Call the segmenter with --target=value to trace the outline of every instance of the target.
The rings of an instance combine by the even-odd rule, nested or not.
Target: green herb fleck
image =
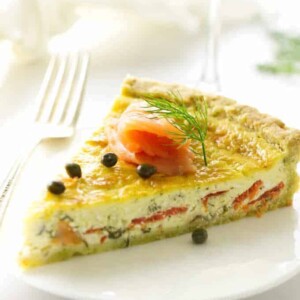
[[[300,74],[300,36],[293,36],[286,34],[276,32],[271,34],[271,36],[275,42],[277,48],[273,62],[261,64],[257,66],[258,70],[263,72],[275,74]]]

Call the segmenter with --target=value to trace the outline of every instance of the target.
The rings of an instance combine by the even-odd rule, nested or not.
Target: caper
[[[107,153],[103,155],[101,161],[102,164],[107,167],[112,167],[117,163],[118,159],[117,155],[113,153]]]
[[[52,181],[47,187],[48,191],[52,193],[52,194],[56,194],[57,195],[62,194],[65,190],[65,186],[63,182],[59,181]]]
[[[72,178],[76,177],[81,178],[82,174],[81,168],[79,164],[75,163],[69,163],[67,164],[66,164],[65,168],[68,175]]]
[[[205,243],[208,237],[208,236],[207,232],[205,228],[201,228],[194,230],[192,233],[192,239],[195,244],[201,244]]]
[[[150,177],[154,174],[155,174],[157,170],[155,166],[147,164],[142,164],[138,165],[136,170],[139,176],[145,179],[149,178]]]

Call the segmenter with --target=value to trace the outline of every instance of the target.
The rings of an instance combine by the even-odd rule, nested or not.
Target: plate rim
[[[283,276],[277,277],[270,281],[266,284],[258,288],[256,287],[250,288],[245,291],[233,293],[230,295],[199,298],[197,299],[202,300],[229,300],[227,299],[235,300],[242,299],[261,294],[283,284],[299,274],[300,274],[300,259],[295,259],[288,262],[292,262],[296,265],[290,271],[286,271]],[[62,293],[61,290],[54,290],[48,289],[46,285],[42,286],[36,284],[28,277],[24,275],[26,271],[24,273],[20,268],[18,272],[13,272],[14,276],[15,276],[31,286],[40,290],[56,296],[63,297],[69,299],[82,300],[83,296],[69,293]],[[96,297],[84,296],[84,299],[87,300],[107,300],[107,298],[100,297]],[[123,300],[118,296],[108,299],[119,300]],[[136,298],[131,300],[137,300]]]
[[[287,270],[282,274],[278,277],[274,277],[262,286],[250,286],[245,290],[236,292],[232,291],[230,295],[222,296],[215,296],[200,298],[198,299],[213,300],[211,299],[219,300],[232,299],[241,299],[252,296],[261,294],[270,290],[286,282],[300,273],[300,259],[295,258],[287,262],[292,263],[293,267]],[[118,300],[122,300],[118,294],[114,297],[109,297],[109,298],[101,296],[96,298],[89,296],[79,295],[75,293],[70,293],[69,290],[65,291],[59,288],[53,289],[53,285],[49,288],[45,285],[38,284],[38,281],[31,280],[31,277],[26,276],[26,271],[25,271],[17,267],[11,270],[13,275],[27,284],[42,291],[56,296],[63,297],[69,299],[84,299],[90,300],[95,299],[104,300],[111,299]],[[82,138],[87,136],[87,134],[92,132],[90,127],[85,127],[83,128],[79,128],[75,134],[71,139],[78,139],[78,141],[82,141]],[[70,145],[74,145],[71,141],[68,145],[66,150],[71,150],[73,153],[74,148],[70,149]],[[293,207],[289,207],[297,212],[298,219],[300,215],[296,208],[292,206]],[[298,194],[294,194],[294,199],[295,199]],[[33,156],[31,156],[27,163],[31,160]]]

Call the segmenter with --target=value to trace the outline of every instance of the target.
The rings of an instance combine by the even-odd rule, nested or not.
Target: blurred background
[[[202,31],[207,15],[208,0],[154,0],[150,1],[136,0],[0,0],[0,30],[1,48],[11,52],[15,60],[25,63],[34,61],[42,57],[48,52],[57,52],[81,49],[87,49],[98,55],[99,59],[106,57],[108,53],[118,60],[113,62],[118,64],[121,60],[136,59],[141,58],[143,52],[147,49],[156,52],[151,55],[163,55],[170,50],[168,43],[176,34],[187,35],[196,37]],[[297,32],[299,25],[297,13],[292,0],[222,0],[221,16],[224,27],[240,26],[255,19],[260,19],[269,29],[274,31]]]
[[[300,24],[296,2],[291,0],[86,0],[0,0],[0,137],[9,139],[13,125],[20,131],[19,123],[32,116],[34,101],[51,53],[63,53],[75,51],[89,51],[91,55],[91,64],[85,100],[79,123],[79,127],[90,127],[97,124],[113,99],[117,95],[123,78],[128,74],[197,86],[207,59],[206,50],[206,26],[211,2],[220,3],[218,21],[221,25],[218,40],[218,72],[221,84],[221,92],[242,102],[255,106],[264,111],[281,118],[291,126],[298,127],[298,110],[283,109],[283,105],[294,105],[299,98],[300,48]]]
[[[92,69],[90,81],[96,80],[97,84],[91,84],[89,94],[94,100],[112,96],[116,93],[122,79],[127,73],[170,81],[176,81],[192,85],[199,81],[202,67],[205,61],[205,26],[208,15],[209,0],[154,0],[150,1],[136,0],[0,0],[0,119],[2,123],[23,109],[24,98],[32,99],[38,87],[50,53],[56,52],[60,53],[87,49],[92,55]],[[221,0],[220,19],[222,23],[219,54],[219,69],[223,92],[242,99],[254,97],[253,92],[268,90],[276,84],[279,77],[284,87],[288,84],[295,88],[299,71],[300,43],[298,37],[300,29],[295,1],[287,0]],[[249,88],[249,84],[254,78],[257,82],[251,84],[256,88]],[[268,94],[261,94],[261,98],[270,98]],[[285,53],[278,56],[278,48]],[[262,87],[259,79],[266,79]],[[17,95],[10,93],[16,90],[21,92]],[[286,95],[287,91],[283,88],[282,94]]]
[[[93,64],[105,68],[113,68],[132,65],[137,63],[143,69],[154,62],[161,64],[168,63],[176,57],[183,60],[185,52],[192,48],[196,48],[200,59],[205,25],[208,14],[208,7],[210,0],[154,0],[150,1],[136,0],[0,0],[0,38],[1,68],[0,79],[4,77],[8,63],[27,64],[32,64],[46,57],[49,53],[58,52],[67,52],[79,50],[89,50],[93,55]],[[222,31],[224,36],[232,32],[238,35],[238,31],[251,23],[270,32],[280,32],[291,35],[296,35],[300,32],[297,11],[294,0],[222,0],[220,17],[222,21]],[[195,74],[184,74],[193,78]],[[188,56],[195,62],[194,57]]]
[[[22,126],[33,114],[34,101],[47,65],[51,53],[63,53],[81,50],[91,52],[91,62],[85,99],[78,125],[81,128],[92,127],[99,123],[113,99],[118,93],[123,78],[128,74],[196,86],[199,82],[207,58],[205,50],[206,40],[206,29],[210,0],[7,0],[0,0],[0,130],[1,148],[0,163],[1,167],[0,181],[15,158],[16,152],[22,145],[22,141],[27,135]],[[219,20],[221,27],[219,38],[218,69],[222,93],[236,99],[242,103],[253,105],[262,111],[279,117],[290,126],[300,128],[299,110],[300,92],[300,31],[299,12],[296,1],[288,0],[220,0],[220,11]],[[0,269],[0,283],[1,299],[55,299],[26,286]],[[299,276],[285,286],[252,299],[299,299],[300,287]]]
[[[280,117],[297,128],[297,111],[293,111],[282,109],[283,103],[287,106],[299,99],[300,47],[300,26],[296,2],[291,0],[156,0],[149,1],[139,0],[0,0],[0,134],[7,134],[7,126],[20,122],[26,115],[26,111],[31,112],[37,92],[51,53],[63,53],[75,51],[89,51],[91,55],[91,67],[85,101],[80,126],[88,127],[97,123],[103,110],[118,92],[122,79],[128,74],[197,86],[207,57],[205,50],[206,40],[206,27],[211,1],[220,2],[219,17],[220,29],[218,56],[218,69],[222,93]]]

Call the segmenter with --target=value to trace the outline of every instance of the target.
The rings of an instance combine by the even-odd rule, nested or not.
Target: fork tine
[[[76,71],[76,78],[73,91],[71,95],[72,99],[70,99],[69,104],[69,109],[67,110],[65,120],[63,121],[63,125],[68,126],[72,126],[76,124],[78,117],[78,112],[79,112],[83,97],[85,88],[88,68],[89,62],[89,54],[87,53],[83,53],[80,58],[79,66]]]
[[[66,68],[67,72],[66,73],[66,78],[62,78],[64,79],[66,83],[61,93],[61,96],[57,101],[55,108],[53,111],[52,118],[52,123],[57,125],[62,121],[64,117],[66,112],[66,108],[68,107],[70,99],[70,96],[72,92],[73,84],[76,73],[78,66],[80,56],[76,53],[71,56],[70,57],[68,61],[69,63]]]
[[[57,57],[58,65],[58,70],[54,69],[55,76],[54,81],[49,81],[48,88],[50,90],[50,94],[45,101],[44,105],[39,121],[45,123],[50,121],[53,111],[55,108],[57,101],[59,98],[61,91],[61,86],[63,85],[64,77],[65,72],[68,58],[64,56],[59,56]]]
[[[50,87],[50,84],[53,80],[53,78],[55,66],[57,62],[57,56],[52,56],[49,63],[45,74],[40,88],[38,94],[36,98],[36,106],[35,121],[37,122],[40,120],[49,91]]]

